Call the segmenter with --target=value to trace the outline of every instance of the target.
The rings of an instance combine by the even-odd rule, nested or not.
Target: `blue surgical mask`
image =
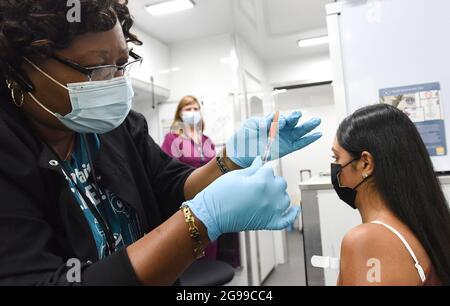
[[[65,86],[46,73],[30,61],[26,60],[39,71],[55,83],[68,90],[72,108],[72,111],[66,115],[55,113],[50,110],[41,103],[30,93],[29,94],[38,105],[57,118],[68,128],[78,133],[92,133],[101,134],[109,132],[115,129],[125,120],[131,109],[134,93],[130,78],[125,76],[103,81],[92,81],[75,83],[71,83]]]
[[[199,111],[183,111],[181,115],[182,119],[185,124],[192,125],[190,126],[196,125],[202,120],[201,115]]]

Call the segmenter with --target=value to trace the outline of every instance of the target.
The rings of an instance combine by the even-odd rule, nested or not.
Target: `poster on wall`
[[[441,97],[441,88],[440,83],[431,83],[399,87],[379,89],[380,102],[392,105],[403,111],[415,124],[425,144],[430,156],[444,156],[448,154],[445,131],[445,124],[443,108]]]

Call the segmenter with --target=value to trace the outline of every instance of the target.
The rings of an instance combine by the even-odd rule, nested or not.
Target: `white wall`
[[[139,39],[143,42],[143,46],[130,45],[136,53],[144,58],[141,67],[132,73],[132,77],[141,80],[150,84],[150,76],[154,76],[154,82],[159,86],[166,88],[170,88],[170,75],[161,74],[160,72],[167,69],[171,66],[170,61],[170,52],[168,46],[150,36],[137,28],[133,28],[133,33],[137,35]],[[152,109],[152,96],[147,92],[139,91],[135,88],[136,95],[133,101],[133,109],[141,113],[146,117],[149,128],[150,135],[158,142],[160,138],[159,134],[158,113],[157,109]]]
[[[212,92],[214,93],[227,92],[231,90],[232,84],[231,78],[232,78],[230,66],[219,61],[223,58],[229,57],[232,49],[232,40],[230,35],[226,34],[191,41],[183,42],[170,45],[170,50],[172,66],[180,68],[180,71],[173,72],[171,85],[172,93],[170,100],[178,100],[183,96],[189,93],[199,95]]]
[[[211,137],[214,143],[221,143],[230,136],[234,129],[233,120],[233,98],[229,95],[235,91],[235,82],[236,74],[233,70],[232,64],[225,61],[231,54],[234,47],[231,35],[225,34],[192,41],[183,42],[170,45],[170,51],[172,67],[176,67],[180,70],[171,73],[171,96],[169,101],[177,102],[185,95],[195,95],[199,100],[204,102],[204,106],[203,110],[207,118],[205,134]],[[167,105],[164,110],[165,115],[172,118],[177,104],[173,103],[171,106]],[[230,116],[228,121],[223,117],[225,114]],[[221,121],[223,124],[216,124]]]
[[[333,94],[331,85],[321,86],[301,89],[291,90],[285,93],[281,93],[276,96],[276,108],[280,110],[283,114],[287,115],[296,110],[300,110],[303,115],[300,122],[303,122],[314,117],[318,117],[322,119],[322,124],[317,130],[323,133],[323,137],[316,142],[298,152],[293,153],[281,159],[282,170],[282,174],[286,179],[288,183],[288,191],[294,203],[299,203],[300,195],[298,184],[300,181],[300,169],[310,169],[312,172],[312,176],[317,176],[321,172],[325,172],[329,171],[331,159],[331,147],[337,127],[337,120],[334,111]]]
[[[300,169],[311,169],[313,176],[318,174],[319,172],[328,171],[330,156],[330,148],[337,126],[337,121],[334,111],[334,100],[331,86],[323,86],[307,89],[291,90],[286,93],[282,93],[275,96],[275,108],[285,114],[298,110],[302,111],[303,115],[302,121],[314,117],[318,117],[322,119],[322,124],[318,130],[324,134],[322,138],[312,145],[299,152],[285,157],[281,162],[282,175],[288,180],[288,192],[295,203],[299,203],[300,199],[300,193],[298,189],[298,184],[300,180]],[[267,81],[275,87],[298,84],[319,82],[332,80],[332,67],[330,58],[328,52],[306,57],[298,57],[270,63],[267,64]]]
[[[269,82],[274,85],[286,85],[303,83],[307,83],[332,80],[332,70],[331,61],[329,55],[325,53],[313,56],[293,58],[268,64],[267,71]]]
[[[135,73],[133,73],[133,77],[135,77],[146,82],[150,82],[150,76],[154,76],[155,84],[166,88],[170,88],[170,75],[168,74],[160,73],[163,71],[171,68],[170,51],[168,46],[145,33],[138,28],[134,27],[132,31],[144,44],[141,46],[130,45],[136,53],[144,58],[141,68]]]
[[[236,34],[236,44],[240,63],[241,72],[240,70],[241,76],[245,77],[245,87],[240,89],[243,91],[247,91],[250,95],[256,91],[260,91],[263,102],[264,113],[267,114],[273,112],[274,107],[273,103],[272,88],[268,78],[267,65],[242,37]],[[255,80],[259,82],[259,89],[255,84]],[[250,111],[249,115],[252,115]]]
[[[236,75],[230,63],[224,63],[221,59],[229,58],[234,46],[231,36],[226,34],[190,41],[177,43],[169,46],[164,44],[137,28],[132,31],[143,41],[144,46],[133,46],[134,51],[145,58],[140,69],[133,73],[133,77],[150,83],[150,76],[154,77],[156,85],[170,89],[171,94],[168,103],[158,106],[156,110],[151,109],[150,97],[139,95],[135,98],[134,109],[144,114],[148,121],[151,135],[158,143],[162,143],[164,135],[161,122],[165,120],[165,125],[172,121],[178,101],[185,95],[193,95],[205,103],[203,111],[207,114],[205,134],[210,134],[214,143],[222,143],[224,139],[228,138],[234,130],[233,120],[227,120],[218,116],[217,105],[224,108],[223,114],[232,113],[233,98],[229,94],[234,91]],[[213,123],[222,122],[220,129]]]

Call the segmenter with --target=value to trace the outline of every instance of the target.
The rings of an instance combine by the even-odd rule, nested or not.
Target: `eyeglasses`
[[[136,67],[140,67],[143,60],[143,58],[130,50],[129,54],[132,59],[125,64],[120,66],[114,65],[105,65],[89,67],[84,67],[74,62],[64,58],[54,55],[53,54],[52,58],[65,65],[71,68],[76,70],[81,73],[87,75],[90,81],[96,81],[109,80],[117,76],[129,75],[131,71]]]

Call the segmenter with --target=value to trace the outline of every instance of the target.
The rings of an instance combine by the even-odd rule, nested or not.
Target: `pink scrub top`
[[[196,144],[192,139],[184,137],[174,133],[168,133],[165,137],[164,141],[161,147],[164,152],[170,156],[179,160],[184,163],[192,166],[195,168],[199,168],[207,163],[216,156],[215,147],[210,138],[203,134],[201,144]]]

